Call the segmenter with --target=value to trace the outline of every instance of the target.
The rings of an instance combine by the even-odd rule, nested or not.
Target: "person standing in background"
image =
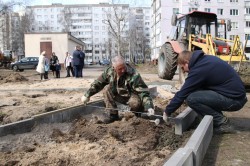
[[[83,73],[82,75],[84,64],[85,54],[80,47],[80,52],[81,64],[81,68],[79,72],[79,77],[83,77]]]
[[[80,46],[77,45],[75,48],[75,51],[73,53],[73,64],[74,70],[75,76],[74,74],[75,78],[77,78],[82,77],[82,73],[83,61],[85,54],[82,52]]]
[[[58,58],[55,53],[56,52],[52,52],[52,55],[50,61],[50,68],[53,74],[54,77],[54,72],[56,71],[55,66],[57,64]]]
[[[41,80],[42,80],[46,79],[44,78],[45,70],[45,59],[46,53],[44,50],[39,57],[39,59],[36,71],[41,74],[40,75]]]
[[[50,67],[50,63],[49,59],[45,56],[45,68],[44,79],[48,79],[48,74]]]
[[[73,59],[73,57],[69,54],[71,53],[66,52],[66,55],[64,65],[66,69],[67,73],[66,77],[70,77],[70,71],[71,73],[74,78],[74,72],[72,63]]]
[[[60,78],[60,74],[61,66],[59,62],[58,60],[55,66],[56,78]]]

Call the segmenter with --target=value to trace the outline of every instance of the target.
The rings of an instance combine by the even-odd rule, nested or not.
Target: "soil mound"
[[[23,76],[18,73],[12,73],[8,75],[1,75],[0,78],[0,83],[4,83],[19,82],[28,81],[28,80],[27,78]]]

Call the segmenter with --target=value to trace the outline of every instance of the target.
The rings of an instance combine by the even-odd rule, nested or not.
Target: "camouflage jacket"
[[[103,73],[92,83],[90,88],[89,88],[85,94],[86,97],[90,97],[95,94],[101,91],[105,86],[109,84],[111,88],[112,93],[115,95],[119,95],[125,97],[129,97],[132,95],[130,94],[135,94],[139,96],[145,109],[147,110],[149,108],[154,108],[152,99],[150,96],[149,90],[147,86],[143,80],[142,79],[139,73],[133,68],[129,65],[127,63],[126,68],[127,68],[125,73],[117,80],[117,75],[114,69],[110,66],[106,68],[105,69]]]

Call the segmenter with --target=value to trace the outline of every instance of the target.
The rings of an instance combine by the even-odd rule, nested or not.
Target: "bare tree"
[[[125,49],[122,49],[121,47],[123,42],[124,43],[125,42],[122,37],[124,36],[126,27],[127,29],[128,19],[128,6],[126,5],[117,5],[113,4],[113,6],[112,10],[108,11],[106,11],[106,18],[105,23],[109,26],[108,31],[109,29],[109,33],[115,41],[115,44],[117,48],[117,50],[116,50],[118,54],[119,55],[123,56],[124,54],[125,53],[121,51]]]
[[[64,7],[63,11],[62,9],[61,17],[59,19],[59,24],[60,22],[63,27],[62,31],[65,32],[69,32],[70,30],[71,25],[72,25],[71,19],[72,17],[72,13],[70,7]]]
[[[20,21],[20,19],[19,14],[14,12],[15,8],[18,7],[24,7],[24,3],[25,5],[26,1],[21,1],[15,0],[17,1],[0,1],[0,19],[2,24],[0,24],[0,43],[2,47],[0,49],[7,50],[17,51],[19,47],[20,39],[19,29],[18,29],[16,25],[19,25]]]

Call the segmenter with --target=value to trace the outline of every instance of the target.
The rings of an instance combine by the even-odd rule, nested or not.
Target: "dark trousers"
[[[74,78],[75,73],[74,75],[74,70],[72,66],[67,66],[66,71],[67,69],[67,76],[65,77],[70,77],[70,71],[71,73]]]
[[[48,71],[45,71],[44,75],[44,79],[48,79]]]
[[[82,74],[83,69],[83,65],[80,65],[79,74],[78,73],[79,77],[83,77],[83,72]]]
[[[74,71],[75,75],[73,75],[77,78],[82,76],[81,73],[81,69],[82,71],[81,65],[74,65]]]
[[[56,70],[56,78],[60,78],[60,70]]]
[[[198,115],[202,116],[209,115],[213,116],[213,123],[215,127],[219,126],[225,121],[225,117],[222,112],[223,111],[231,111],[231,112],[240,110],[244,105],[247,101],[247,98],[239,99],[238,100],[229,98],[222,95],[216,92],[209,90],[200,90],[202,91],[197,91],[192,93],[187,97],[186,101],[189,107],[193,109]]]

